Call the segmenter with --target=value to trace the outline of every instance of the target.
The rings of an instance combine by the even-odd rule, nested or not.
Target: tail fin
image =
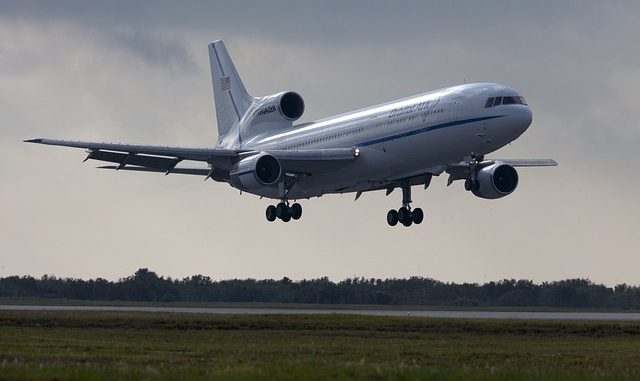
[[[218,40],[209,44],[209,51],[211,72],[217,119],[219,137],[224,135],[235,125],[239,122],[254,100],[247,92],[222,41]]]

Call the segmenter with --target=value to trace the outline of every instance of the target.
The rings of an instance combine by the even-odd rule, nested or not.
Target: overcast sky
[[[144,266],[171,278],[202,274],[218,278],[306,278],[327,276],[335,281],[354,276],[385,278],[417,275],[448,281],[484,282],[506,278],[526,278],[539,282],[580,276],[609,284],[640,283],[639,203],[640,171],[637,155],[640,144],[640,51],[638,47],[640,2],[479,1],[425,2],[236,2],[225,6],[187,2],[145,2],[19,1],[0,3],[0,276],[52,274],[71,277],[119,279]],[[436,177],[427,191],[414,187],[413,207],[422,207],[426,214],[424,224],[407,229],[386,225],[386,211],[400,206],[400,192],[364,194],[356,203],[353,195],[331,195],[303,201],[303,220],[287,224],[266,222],[263,212],[269,201],[239,192],[227,185],[190,176],[111,172],[94,169],[97,162],[84,162],[83,150],[23,144],[22,139],[41,137],[204,147],[215,144],[216,131],[207,44],[222,37],[249,92],[257,96],[294,89],[306,99],[306,121],[447,86],[468,82],[500,82],[516,88],[526,97],[534,112],[534,123],[520,139],[491,156],[507,158],[554,158],[561,164],[555,168],[520,169],[520,187],[508,198],[483,201],[464,191],[461,182],[446,188],[446,176]]]

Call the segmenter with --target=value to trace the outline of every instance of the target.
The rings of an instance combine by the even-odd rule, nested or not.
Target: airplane
[[[87,149],[88,158],[114,164],[97,167],[103,169],[194,175],[227,183],[241,191],[279,201],[278,205],[269,205],[264,212],[270,223],[278,219],[285,222],[302,218],[302,208],[297,200],[332,194],[355,193],[356,201],[364,192],[384,190],[388,196],[396,188],[402,189],[402,207],[387,212],[387,222],[390,226],[420,224],[425,216],[421,208],[411,208],[411,186],[429,186],[434,175],[449,174],[447,186],[458,180],[464,180],[465,190],[482,199],[498,199],[511,194],[517,187],[519,177],[515,167],[556,166],[556,161],[549,159],[517,160],[486,159],[485,155],[493,152],[517,139],[532,124],[532,112],[524,97],[510,87],[492,83],[479,83],[458,85],[302,124],[293,124],[304,114],[305,102],[297,92],[285,91],[262,97],[252,97],[246,90],[222,40],[217,40],[208,45],[218,132],[217,144],[211,148],[189,148],[57,140],[44,138],[25,140],[25,142]],[[201,167],[181,167],[181,162],[201,162]]]

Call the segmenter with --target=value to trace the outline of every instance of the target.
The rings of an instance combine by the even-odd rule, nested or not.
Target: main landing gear
[[[412,210],[410,206],[411,200],[411,186],[409,181],[404,181],[401,186],[403,194],[402,202],[403,206],[398,210],[390,210],[387,214],[387,221],[390,226],[395,226],[399,222],[406,227],[410,227],[413,223],[420,224],[423,220],[424,214],[421,208],[416,208]]]
[[[301,218],[302,214],[302,208],[300,204],[296,203],[290,206],[288,200],[282,200],[277,206],[269,205],[266,209],[266,218],[269,222],[273,222],[278,218],[284,222],[288,222],[292,219],[297,220]]]

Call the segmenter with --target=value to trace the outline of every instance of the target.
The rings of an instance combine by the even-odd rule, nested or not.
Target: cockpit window
[[[486,102],[485,107],[486,108],[488,108],[493,106],[494,97],[489,98]]]
[[[503,97],[492,97],[488,99],[485,104],[485,108],[501,105],[513,105],[511,104],[527,105],[526,101],[525,101],[524,97],[518,96],[505,96]]]

